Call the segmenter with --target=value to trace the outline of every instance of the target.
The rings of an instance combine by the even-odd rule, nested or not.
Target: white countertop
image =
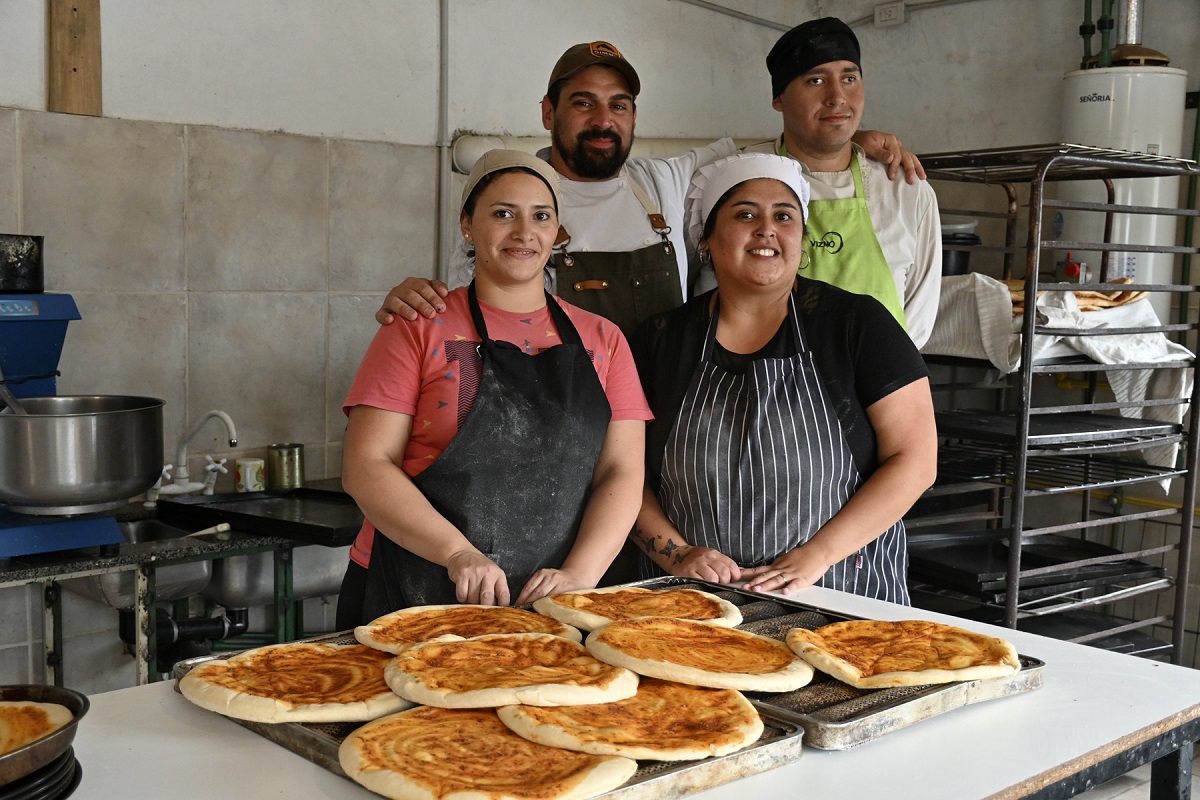
[[[883,619],[922,618],[939,620],[1008,638],[1022,654],[1046,661],[1044,686],[1036,691],[962,707],[849,750],[823,751],[805,747],[800,759],[783,767],[692,795],[699,800],[744,800],[749,797],[794,796],[801,785],[805,797],[887,797],[893,800],[954,800],[1019,797],[1200,715],[1200,671],[1169,665],[813,587],[793,597],[800,602],[852,615]],[[208,800],[222,796],[300,800],[323,798],[371,798],[377,796],[222,717],[192,705],[167,682],[94,695],[74,743],[84,780],[72,798],[107,800],[114,797]]]

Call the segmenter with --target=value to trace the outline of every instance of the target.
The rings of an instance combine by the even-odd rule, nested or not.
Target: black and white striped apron
[[[744,375],[732,374],[714,365],[719,302],[710,323],[702,354],[665,448],[659,499],[664,511],[690,544],[717,549],[744,567],[764,565],[807,541],[841,509],[863,480],[804,338],[793,295],[789,300],[789,318],[796,340],[796,356],[753,360]],[[817,585],[903,604],[910,604],[906,583],[907,555],[904,525],[900,520],[879,537],[825,573]]]

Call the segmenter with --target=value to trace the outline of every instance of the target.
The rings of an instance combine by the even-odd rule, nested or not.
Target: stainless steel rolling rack
[[[910,548],[923,537],[950,552],[971,542],[987,551],[982,563],[967,563],[968,585],[918,572],[915,554],[912,583],[992,609],[1007,627],[1024,628],[1035,618],[1102,606],[1121,600],[1174,588],[1172,610],[1060,638],[1087,643],[1170,624],[1170,660],[1181,663],[1197,479],[1200,382],[1193,381],[1190,397],[1119,402],[1103,393],[1102,373],[1123,370],[1192,369],[1195,357],[1163,362],[1102,364],[1082,356],[1038,360],[1034,338],[1042,335],[1105,336],[1162,333],[1195,351],[1200,321],[1195,284],[1115,283],[1109,255],[1118,251],[1196,255],[1200,247],[1115,243],[1111,239],[1114,214],[1197,217],[1196,209],[1133,206],[1116,202],[1114,180],[1199,175],[1195,161],[1066,144],[921,155],[930,180],[980,184],[1005,192],[1005,211],[942,208],[942,213],[1005,219],[1005,244],[970,248],[1003,253],[1003,279],[1023,279],[1026,299],[1047,291],[1163,291],[1178,299],[1178,321],[1132,328],[1047,328],[1034,313],[1025,313],[1019,331],[1021,359],[1018,369],[984,384],[947,382],[934,387],[938,401],[939,481],[926,497],[985,497],[972,508],[922,518],[919,505],[909,518]],[[1167,480],[1178,481],[1183,495],[1178,508],[1163,507],[1095,515],[1092,495]],[[1101,547],[1096,540],[1107,534],[1115,543],[1122,526],[1168,516],[1178,521],[1178,538],[1127,550]],[[1103,242],[1065,241],[1045,222],[1058,208],[1104,215]],[[1055,251],[1101,252],[1097,281],[1080,283],[1045,280]],[[1048,197],[1048,185],[1063,181],[1096,181],[1098,203]],[[1137,411],[1157,405],[1184,406],[1183,425],[1138,418]],[[1152,467],[1138,458],[1141,451],[1175,444],[1180,448],[1174,466]],[[1070,393],[1034,391],[1036,378],[1054,375],[1077,375]],[[985,388],[993,391],[990,409],[953,408],[956,397]],[[1022,193],[1028,192],[1028,234],[1024,245],[1018,244]],[[1063,522],[1061,497],[1081,495],[1079,512]],[[1032,513],[1039,499],[1058,496],[1057,516]],[[966,359],[926,356],[931,365],[972,366]],[[1138,560],[1158,559],[1158,567]]]

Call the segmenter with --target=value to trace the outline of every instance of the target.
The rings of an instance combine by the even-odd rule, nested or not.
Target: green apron
[[[808,255],[808,265],[800,271],[804,277],[820,280],[851,292],[873,296],[883,304],[907,330],[906,318],[891,270],[876,236],[867,206],[858,154],[853,152],[850,167],[854,182],[855,194],[852,198],[825,200],[809,200],[806,224],[805,251]]]

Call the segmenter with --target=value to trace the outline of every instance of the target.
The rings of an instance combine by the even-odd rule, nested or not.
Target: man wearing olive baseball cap
[[[865,104],[861,49],[853,30],[839,19],[827,17],[799,25],[782,35],[765,59],[771,79],[773,107],[782,113],[784,131],[778,139],[750,146],[747,151],[779,153],[799,160],[811,186],[812,199],[806,224],[807,265],[802,275],[879,299],[905,327],[918,348],[929,338],[936,315],[941,283],[941,241],[937,199],[930,185],[921,181],[890,180],[886,166],[869,159],[851,138],[858,132]]]
[[[694,169],[737,149],[729,138],[669,159],[628,158],[633,141],[641,81],[635,69],[615,45],[602,40],[568,47],[552,68],[541,107],[543,125],[551,134],[551,147],[539,153],[560,173],[564,202],[561,218],[572,239],[566,247],[574,263],[556,262],[556,291],[562,298],[615,321],[628,335],[646,316],[680,306],[691,295],[682,208]]]

